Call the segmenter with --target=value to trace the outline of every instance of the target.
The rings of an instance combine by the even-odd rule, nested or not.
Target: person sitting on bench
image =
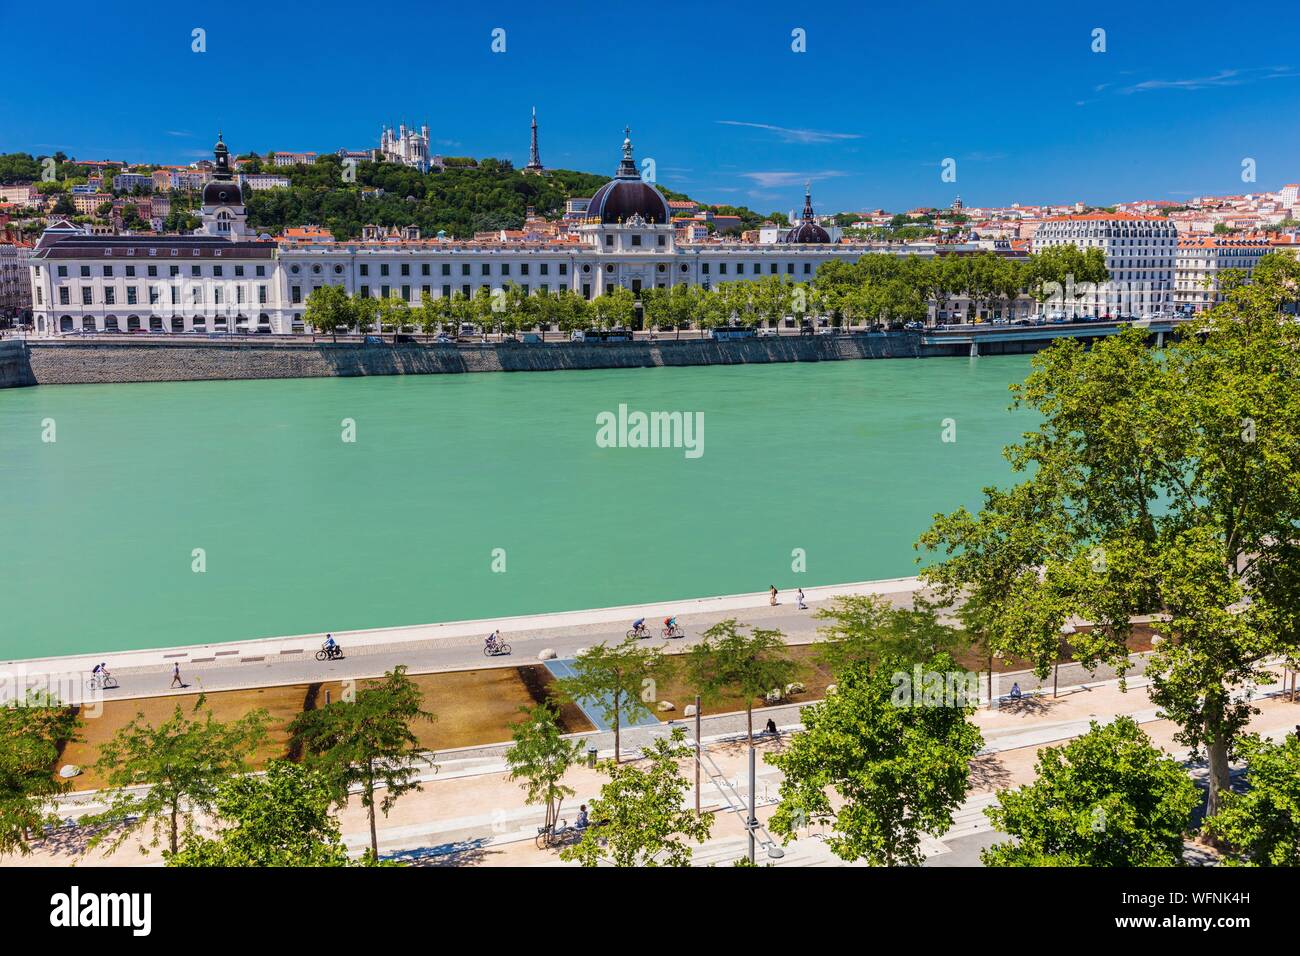
[[[1022,693],[1020,688],[1018,682],[1013,682],[1013,685],[1009,697],[1014,700],[1018,700],[1022,698]]]

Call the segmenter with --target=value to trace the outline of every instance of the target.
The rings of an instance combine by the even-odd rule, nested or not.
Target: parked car
[[[543,340],[542,336],[538,333],[530,332],[522,334],[522,342],[525,344],[542,344]]]
[[[454,340],[445,333],[439,333],[434,340],[435,344],[452,344]]]
[[[394,338],[395,344],[418,344],[418,340],[416,336],[408,334],[397,334]]]
[[[368,345],[380,345],[384,344],[383,340],[380,336],[374,335],[366,335],[363,340],[363,344]]]

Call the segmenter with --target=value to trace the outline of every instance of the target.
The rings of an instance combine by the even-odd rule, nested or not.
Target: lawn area
[[[793,680],[805,684],[805,692],[790,695],[783,703],[802,703],[823,699],[827,685],[835,682],[832,673],[814,661],[814,644],[789,645],[789,657],[799,663],[801,671]],[[682,719],[686,705],[694,703],[695,689],[689,685],[684,675],[679,672],[657,687],[658,699],[671,701],[676,706],[673,711],[655,711],[655,716],[664,722]],[[702,706],[702,714],[716,714],[743,711],[745,707],[744,697],[732,695],[711,702],[706,700]],[[753,704],[756,709],[766,705],[762,698],[755,698]]]
[[[522,719],[518,709],[548,699],[551,676],[543,666],[529,666],[409,675],[424,695],[423,707],[438,717],[433,723],[420,722],[414,729],[422,747],[439,750],[507,741],[511,736],[510,725]],[[256,709],[265,709],[271,715],[268,738],[254,757],[258,767],[270,759],[287,756],[289,745],[288,725],[306,708],[316,708],[341,699],[345,690],[339,681],[231,691],[208,692],[204,706],[220,721],[233,721]],[[139,714],[154,727],[170,718],[178,705],[191,719],[198,694],[104,702],[100,717],[84,720],[76,740],[66,745],[57,765],[73,764],[83,769],[73,781],[74,790],[101,788],[105,781],[93,768],[100,747]],[[560,723],[565,733],[591,732],[594,728],[574,705],[561,707]]]

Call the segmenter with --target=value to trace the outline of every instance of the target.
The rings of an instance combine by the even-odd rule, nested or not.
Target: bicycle
[[[323,647],[317,651],[315,656],[317,661],[337,660],[342,659],[343,655],[342,648],[337,644],[332,647]]]
[[[484,650],[485,657],[488,657],[511,654],[512,649],[508,643],[500,642],[493,642],[485,645]]]
[[[663,637],[667,639],[680,638],[685,638],[685,630],[679,625],[675,625],[671,627],[664,627],[662,630]]]
[[[538,827],[535,842],[537,849],[543,850],[567,840],[571,830],[564,819],[560,819],[554,825],[545,825]]]
[[[92,675],[88,682],[88,688],[92,690],[98,689],[105,690],[118,688],[120,686],[116,678],[106,673],[101,675]]]
[[[629,638],[636,638],[641,639],[650,637],[651,632],[648,627],[643,626],[639,628],[634,627],[627,630],[626,635]]]

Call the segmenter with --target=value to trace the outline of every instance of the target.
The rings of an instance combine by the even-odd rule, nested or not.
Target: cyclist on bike
[[[635,620],[632,624],[633,631],[640,635],[646,633],[645,618],[643,617]]]
[[[488,636],[485,640],[485,647],[489,650],[495,650],[500,642],[500,631],[498,629]]]
[[[336,650],[338,646],[331,634],[327,634],[327,637],[324,643],[324,649],[331,654]]]
[[[664,624],[666,631],[670,633],[674,631],[677,627],[677,621],[675,616],[673,616],[665,619]]]

